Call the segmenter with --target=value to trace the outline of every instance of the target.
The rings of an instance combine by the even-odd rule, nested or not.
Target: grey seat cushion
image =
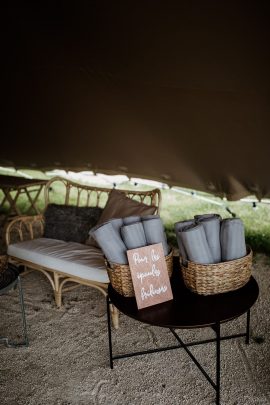
[[[45,222],[44,237],[54,239],[70,242],[84,243],[88,236],[89,230],[96,225],[102,213],[103,209],[98,207],[79,207],[67,205],[49,204],[44,214]]]
[[[105,283],[109,282],[103,253],[100,249],[73,242],[67,242],[60,240],[45,238],[38,238],[31,240],[16,243],[8,245],[8,255],[18,259],[24,260],[35,265],[41,266],[51,270],[78,277],[83,279]]]

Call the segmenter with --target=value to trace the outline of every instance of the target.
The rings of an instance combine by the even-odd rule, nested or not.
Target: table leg
[[[23,294],[20,277],[19,277],[15,280],[9,285],[4,289],[2,289],[1,293],[3,293],[8,291],[13,288],[18,287],[20,305],[21,309],[21,313],[23,330],[23,340],[22,340],[18,342],[14,341],[10,341],[8,337],[1,337],[0,335],[0,342],[4,343],[6,347],[14,348],[17,347],[21,347],[23,346],[28,347],[29,343],[27,333],[27,328],[24,303],[23,296]]]
[[[246,338],[245,343],[248,344],[249,344],[250,330],[250,308],[247,312],[247,317],[246,332]]]
[[[112,347],[111,328],[111,323],[110,304],[110,300],[108,295],[107,297],[107,320],[108,330],[109,348],[110,364],[110,368],[113,369],[113,364]]]
[[[7,200],[7,198],[5,194],[3,194],[3,197],[1,202],[0,203],[0,208],[1,210],[3,206],[4,208],[4,205]]]
[[[220,340],[221,342],[220,335],[220,322],[217,322],[215,325],[216,337],[216,404],[219,405],[220,403]]]
[[[14,191],[15,193],[15,190],[11,190],[6,188],[3,188],[3,191],[8,202],[10,206],[10,207],[9,211],[11,215],[14,211],[17,216],[21,215],[20,209],[19,208],[16,204],[18,198],[20,193],[20,190],[16,190],[16,193],[14,197],[12,197],[11,192]]]
[[[22,318],[23,329],[24,339],[25,346],[28,346],[29,344],[27,333],[27,329],[26,320],[24,303],[22,286],[21,285],[21,281],[19,276],[18,279],[18,285],[20,301]]]

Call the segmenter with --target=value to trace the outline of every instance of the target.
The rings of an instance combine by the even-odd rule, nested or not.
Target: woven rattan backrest
[[[84,185],[59,177],[54,177],[45,185],[45,209],[49,203],[53,203],[69,205],[82,206],[104,207],[111,189],[107,188]],[[159,213],[161,204],[161,194],[159,189],[154,189],[145,191],[131,190],[120,190],[123,192],[130,198],[149,205],[155,205],[157,208],[156,213]]]

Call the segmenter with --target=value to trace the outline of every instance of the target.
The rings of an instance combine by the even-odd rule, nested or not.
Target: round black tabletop
[[[226,293],[206,296],[199,295],[190,291],[185,287],[177,261],[175,261],[173,274],[171,278],[171,283],[173,295],[173,300],[146,308],[138,310],[135,297],[130,298],[122,296],[115,291],[109,283],[108,294],[111,302],[122,313],[141,322],[152,325],[170,328],[198,328],[208,326],[212,326],[218,322],[222,323],[233,319],[247,312],[257,300],[259,293],[258,285],[255,279],[251,277],[248,283],[240,289]]]

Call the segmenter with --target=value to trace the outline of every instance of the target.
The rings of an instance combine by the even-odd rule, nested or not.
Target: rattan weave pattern
[[[248,246],[248,254],[242,258],[230,261],[213,264],[201,264],[189,261],[185,264],[181,263],[181,270],[184,282],[187,288],[198,294],[205,295],[209,295],[228,292],[243,287],[248,281],[250,279],[252,266],[252,258],[253,254],[252,250]]]
[[[131,274],[130,270],[129,265],[125,265],[112,263],[107,263],[107,270],[111,285],[118,293],[126,297],[134,297],[135,295]],[[165,258],[166,263],[169,277],[171,277],[173,269],[173,252],[172,250]]]

